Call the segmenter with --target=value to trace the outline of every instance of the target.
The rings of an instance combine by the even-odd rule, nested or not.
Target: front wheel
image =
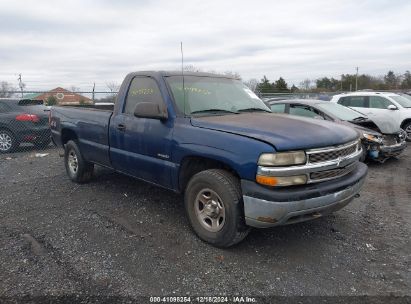
[[[77,183],[85,183],[89,181],[92,177],[94,166],[92,163],[85,161],[81,154],[80,150],[76,142],[69,140],[65,146],[65,163],[66,171],[71,180]]]
[[[249,229],[244,222],[243,209],[241,193],[238,179],[230,173],[224,170],[216,169],[210,169],[196,174],[192,177],[187,186],[185,193],[185,206],[188,217],[192,227],[196,234],[203,240],[217,247],[229,247],[241,241],[247,236]]]
[[[405,124],[403,128],[407,134],[406,141],[411,142],[411,122],[409,122]]]

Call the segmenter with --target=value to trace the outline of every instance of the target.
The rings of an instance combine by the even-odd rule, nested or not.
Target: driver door
[[[117,170],[153,183],[169,188],[171,187],[171,169],[174,165],[171,161],[171,145],[173,121],[170,117],[164,121],[159,119],[135,117],[134,111],[138,103],[143,102],[164,103],[163,97],[156,80],[150,77],[137,76],[131,82],[123,108],[117,115],[113,117],[110,126],[110,154],[113,167]]]

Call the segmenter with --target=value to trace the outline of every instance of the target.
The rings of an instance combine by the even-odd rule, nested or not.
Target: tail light
[[[38,116],[34,114],[23,114],[16,116],[15,120],[16,119],[18,121],[30,121],[34,123],[36,123],[40,120]]]

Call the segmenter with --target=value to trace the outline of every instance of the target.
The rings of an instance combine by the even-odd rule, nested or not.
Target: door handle
[[[117,129],[121,131],[125,131],[126,130],[126,126],[123,124],[118,124],[117,127]]]

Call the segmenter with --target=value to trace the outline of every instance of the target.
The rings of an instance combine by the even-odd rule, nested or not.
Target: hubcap
[[[0,133],[0,150],[3,151],[9,151],[12,146],[12,139],[10,135],[6,133]]]
[[[407,134],[407,140],[410,141],[411,141],[411,125],[408,125],[408,126],[405,130]]]
[[[76,174],[78,169],[78,161],[77,156],[74,150],[70,150],[69,152],[68,159],[68,163],[69,169],[72,174]]]
[[[216,192],[210,189],[204,189],[199,192],[196,198],[194,207],[197,218],[202,226],[207,230],[211,232],[216,232],[220,231],[223,227],[225,222],[225,208],[223,202],[219,196]]]

